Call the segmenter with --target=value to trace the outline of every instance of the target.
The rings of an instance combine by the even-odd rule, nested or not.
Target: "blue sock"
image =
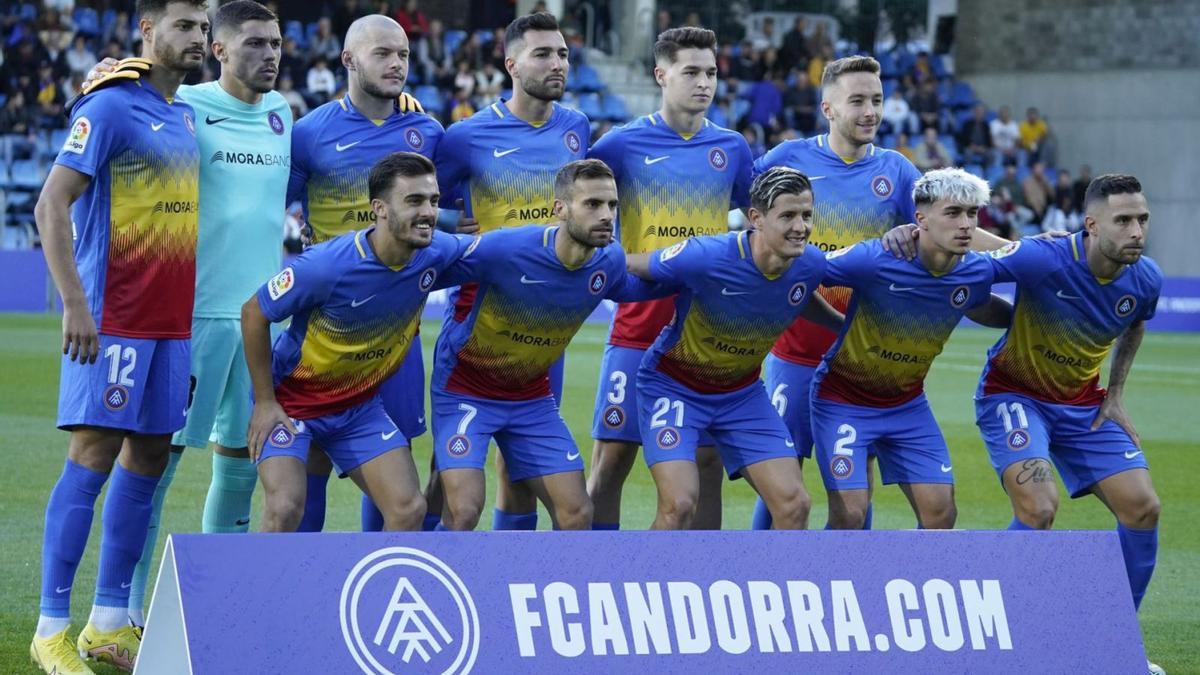
[[[152,502],[152,511],[141,556],[134,570],[130,592],[129,607],[131,615],[135,620],[141,618],[147,584],[156,544],[165,495],[173,480],[178,463],[182,457],[182,453],[170,452],[168,464],[156,488]]]
[[[773,519],[763,499],[759,496],[756,500],[753,512],[751,526],[751,530],[768,530],[772,528]]]
[[[494,509],[492,528],[494,530],[536,530],[538,515],[536,511],[529,513],[511,513],[503,511],[498,508]]]
[[[160,477],[139,475],[125,469],[117,462],[112,471],[107,494],[104,502],[102,520],[102,536],[94,605],[128,609],[133,572],[145,544],[156,489]]]
[[[361,500],[360,513],[362,532],[379,532],[383,530],[384,523],[384,519],[381,512],[367,495],[363,494]]]
[[[1035,529],[1027,525],[1014,516],[1007,529],[1011,531],[1032,531]]]
[[[297,530],[299,532],[319,532],[323,530],[326,514],[326,499],[327,485],[329,478],[328,474],[321,475],[313,474],[307,474],[307,485],[305,511]]]
[[[1129,528],[1119,523],[1117,528],[1135,607],[1139,608],[1155,568],[1158,545],[1158,528],[1144,529]]]
[[[212,462],[212,477],[206,498],[202,519],[202,532],[207,533],[230,533],[247,532],[249,529],[253,495],[258,479],[255,465],[247,458],[225,456],[214,452]]]
[[[871,530],[873,521],[873,504],[869,504],[865,514],[863,523],[862,530]]]
[[[437,522],[433,528],[433,531],[443,532],[448,531],[452,531],[447,527],[442,523],[441,523],[439,518],[439,522]]]
[[[424,517],[422,524],[422,530],[427,532],[437,530],[437,526],[441,523],[441,513],[427,513]]]
[[[591,529],[595,531],[615,531],[620,530],[619,523],[607,523],[593,522]]]
[[[50,495],[46,508],[42,555],[42,577],[40,614],[50,617],[69,618],[70,592],[79,562],[86,547],[94,512],[94,504],[107,478],[105,474],[93,471],[68,459],[61,474]]]

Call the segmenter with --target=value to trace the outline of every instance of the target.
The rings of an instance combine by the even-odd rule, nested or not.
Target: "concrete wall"
[[[1168,274],[1200,277],[1200,37],[1200,2],[1189,0],[1059,0],[1055,2],[959,0],[954,57],[958,76],[972,83],[978,96],[993,108],[1007,103],[1019,118],[1028,106],[1037,106],[1048,119],[1059,141],[1059,165],[1075,174],[1081,164],[1091,164],[1095,173],[1118,172],[1135,174],[1142,180],[1153,211],[1149,251]]]

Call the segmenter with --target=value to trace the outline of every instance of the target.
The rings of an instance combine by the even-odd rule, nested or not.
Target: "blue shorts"
[[[240,319],[194,318],[192,326],[191,362],[190,366],[191,390],[185,427],[173,436],[171,444],[188,447],[205,448],[211,440],[227,448],[244,448],[247,444],[247,433],[252,407],[250,400],[251,385],[244,355]]]
[[[416,336],[398,371],[380,385],[379,394],[386,412],[407,439],[412,439],[424,434],[427,429],[425,419],[425,374],[420,337]]]
[[[896,407],[880,408],[837,403],[815,397],[811,398],[811,417],[816,456],[826,490],[868,489],[867,460],[870,455],[876,455],[883,484],[954,484],[951,459],[947,445],[925,396],[920,396]]]
[[[77,426],[91,426],[125,431],[138,434],[171,434],[183,427],[189,398],[190,339],[138,339],[99,334],[99,356],[94,364],[71,362],[66,355],[62,356],[57,426],[67,431]]]
[[[343,476],[359,466],[390,450],[409,446],[408,440],[388,416],[379,397],[376,396],[363,403],[343,411],[305,420],[292,420],[298,433],[294,435],[281,425],[275,427],[265,442],[259,463],[270,457],[283,456],[294,457],[306,464],[310,445],[315,443],[328,455],[339,475]]]
[[[812,455],[813,438],[810,418],[810,391],[812,378],[817,368],[796,364],[779,358],[773,354],[769,354],[764,361],[763,376],[766,389],[776,410],[783,420],[796,445],[797,455],[809,459]]]
[[[977,422],[994,468],[1001,478],[1005,469],[1014,463],[1034,458],[1051,460],[1058,470],[1069,493],[1073,498],[1088,494],[1092,486],[1103,479],[1130,469],[1149,469],[1145,457],[1125,430],[1110,419],[1093,432],[1091,425],[1100,407],[1054,404],[1014,394],[1005,393],[985,396],[976,400]]]
[[[436,390],[432,392],[434,451],[438,470],[461,469],[484,469],[490,441],[494,438],[505,460],[510,481],[515,482],[552,474],[584,470],[581,454],[561,416],[554,396],[522,401],[488,400]]]
[[[617,346],[609,344],[605,348],[602,360],[595,404],[592,433],[593,439],[604,441],[617,441],[642,444],[636,389],[637,375],[646,350]],[[711,446],[714,442],[706,430],[700,433],[699,446]]]
[[[770,459],[797,457],[792,441],[782,420],[773,408],[761,382],[757,381],[736,391],[713,394],[699,393],[656,371],[644,369],[639,372],[637,395],[640,411],[640,428],[646,463],[650,466],[663,461],[678,460],[695,461],[701,433],[707,431],[715,442],[719,454],[730,478],[737,478],[744,467]]]

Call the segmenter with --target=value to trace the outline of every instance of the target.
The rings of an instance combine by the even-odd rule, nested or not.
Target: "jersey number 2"
[[[123,347],[118,344],[111,344],[105,351],[105,358],[109,361],[108,384],[118,384],[128,387],[134,386],[134,380],[130,377],[136,365],[137,351],[132,347]],[[122,361],[125,365],[122,368]]]

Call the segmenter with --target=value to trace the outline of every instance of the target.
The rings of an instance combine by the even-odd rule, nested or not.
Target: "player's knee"
[[[449,529],[462,531],[475,529],[480,519],[483,505],[473,500],[460,500],[446,499],[442,509],[443,522]]]
[[[566,504],[556,505],[555,514],[555,520],[559,528],[563,530],[582,530],[591,528],[593,516],[593,505],[589,499],[579,499]]]
[[[957,518],[957,509],[953,499],[948,499],[929,505],[923,509],[920,518],[921,526],[926,529],[953,529]]]
[[[1134,502],[1131,506],[1124,509],[1125,513],[1118,514],[1119,520],[1128,526],[1138,529],[1150,529],[1157,526],[1161,512],[1161,503],[1155,492],[1151,491]]]
[[[695,513],[697,501],[696,495],[684,493],[673,495],[665,495],[660,497],[659,504],[661,516],[674,527],[685,528],[691,523]]]
[[[382,512],[385,520],[385,529],[393,531],[412,531],[419,530],[427,509],[426,501],[422,495],[414,493],[410,496],[392,500]]]
[[[303,517],[305,506],[305,499],[303,495],[297,492],[287,491],[277,491],[275,492],[267,492],[264,497],[264,518],[263,527],[265,531],[272,531],[289,532],[297,529]]]
[[[866,514],[869,504],[850,504],[844,503],[836,505],[831,501],[829,512],[829,526],[833,529],[857,530],[862,528],[865,522]]]
[[[1051,529],[1056,515],[1058,505],[1057,496],[1051,497],[1045,496],[1030,499],[1017,507],[1016,517],[1024,524],[1035,529],[1046,530]]]
[[[774,500],[772,512],[772,519],[777,529],[804,529],[807,525],[808,519],[812,504],[811,498],[802,487],[797,486]]]

